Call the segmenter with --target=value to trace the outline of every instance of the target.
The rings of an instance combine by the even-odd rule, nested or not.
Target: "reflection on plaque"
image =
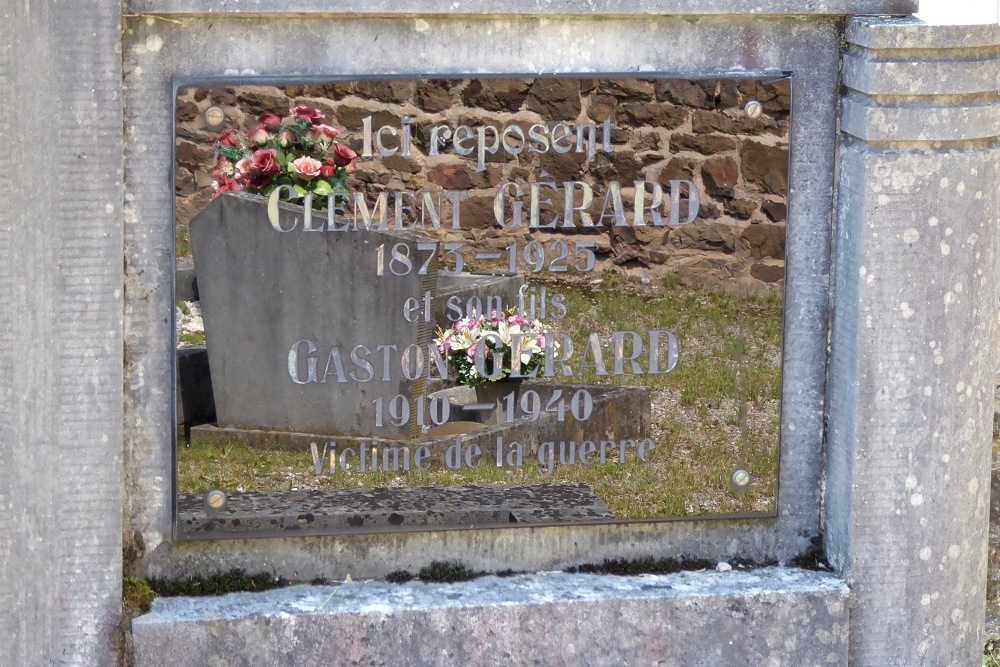
[[[777,478],[790,88],[789,79],[686,80],[536,77],[500,79],[388,80],[178,89],[176,127],[177,524],[179,537],[197,538],[643,520],[774,513]],[[221,125],[208,126],[206,110],[225,115]]]

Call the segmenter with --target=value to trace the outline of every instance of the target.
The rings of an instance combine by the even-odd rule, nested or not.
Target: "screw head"
[[[226,494],[222,490],[216,489],[212,489],[205,494],[204,500],[206,508],[211,511],[217,511],[221,510],[225,507],[227,500]]]
[[[217,106],[211,106],[205,110],[203,116],[206,124],[209,129],[220,129],[225,121],[225,114],[221,107]]]
[[[757,119],[762,115],[763,107],[759,101],[751,100],[744,106],[744,111],[747,116],[752,119]]]
[[[737,469],[732,473],[730,481],[733,491],[739,495],[743,494],[749,489],[751,482],[751,475],[746,469]]]

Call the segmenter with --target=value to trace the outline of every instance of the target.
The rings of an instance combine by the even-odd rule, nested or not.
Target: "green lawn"
[[[256,449],[236,442],[214,442],[178,447],[179,488],[183,492],[203,492],[216,487],[227,491],[326,488],[524,484],[565,482],[586,483],[606,502],[616,517],[635,519],[727,513],[773,511],[777,469],[782,319],[781,299],[736,296],[686,288],[673,281],[646,285],[619,272],[605,271],[595,285],[595,277],[569,277],[558,283],[547,281],[546,286],[565,295],[569,313],[560,321],[546,323],[570,335],[579,350],[590,332],[597,331],[607,340],[611,331],[666,329],[676,333],[680,348],[677,367],[670,374],[574,377],[573,382],[638,385],[649,388],[652,400],[652,437],[658,447],[649,464],[634,459],[622,464],[557,467],[551,476],[527,458],[522,469],[498,469],[492,466],[463,471],[439,470],[401,474],[374,473],[313,476],[311,453]],[[753,480],[748,492],[737,496],[730,487],[730,476],[737,467],[749,470]],[[605,360],[611,359],[610,349],[605,350]]]

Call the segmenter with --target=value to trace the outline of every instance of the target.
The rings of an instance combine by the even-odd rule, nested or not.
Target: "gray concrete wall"
[[[926,665],[979,664],[982,648],[996,332],[997,269],[1000,216],[1000,26],[928,28],[915,21],[855,20],[848,27],[849,50],[845,58],[839,198],[835,260],[835,291],[829,387],[828,471],[826,513],[828,558],[851,585],[851,665],[913,664]]]
[[[0,637],[0,664],[12,666],[51,665],[110,665],[116,662],[121,599],[122,341],[122,109],[119,5],[106,2],[51,3],[7,2],[0,9],[0,135],[4,141],[4,156],[0,163]]]

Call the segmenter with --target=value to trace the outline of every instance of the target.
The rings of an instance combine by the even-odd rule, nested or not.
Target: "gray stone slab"
[[[432,317],[436,325],[446,329],[455,322],[454,311],[448,311],[448,302],[452,297],[456,297],[464,312],[469,312],[468,306],[481,302],[485,310],[499,302],[501,312],[518,305],[518,292],[521,286],[525,284],[522,276],[488,275],[481,275],[469,273],[465,273],[452,276],[438,274]]]
[[[205,510],[203,494],[180,494],[178,501],[178,526],[189,539],[211,539],[298,534],[302,535],[403,530],[488,527],[514,524],[551,523],[610,520],[614,518],[604,502],[584,484],[552,484],[472,487],[385,488],[233,493],[222,510]]]
[[[0,665],[116,665],[121,601],[122,541],[122,206],[122,107],[119,3],[83,1],[70,7],[43,3],[4,3],[0,11],[0,135],[4,138],[5,158],[0,165],[0,400],[0,633]]]
[[[843,76],[845,84],[852,89],[868,95],[900,95],[902,90],[907,95],[955,95],[985,93],[996,94],[998,75],[996,68],[996,57],[984,52],[983,57],[969,57],[955,60],[935,61],[916,59],[884,61],[857,53],[849,53],[844,55],[844,67]]]
[[[899,107],[888,107],[861,99],[846,98],[842,108],[842,128],[844,132],[869,142],[915,141],[926,142],[963,141],[996,137],[1000,126],[1000,109],[995,102],[973,103],[961,105],[931,105],[927,104]],[[1000,60],[993,60],[994,65],[1000,64]]]
[[[941,25],[929,26],[922,21],[914,18],[909,19],[891,18],[859,18],[850,22],[847,27],[846,36],[851,44],[871,49],[964,49],[995,48],[1000,38],[1000,24],[955,25]]]
[[[413,560],[467,553],[485,568],[537,569],[571,564],[583,557],[610,557],[676,553],[714,557],[737,551],[751,558],[790,558],[808,549],[819,532],[831,225],[841,24],[835,16],[803,18],[746,16],[602,18],[599,29],[578,18],[426,18],[426,31],[408,18],[358,17],[345,30],[345,17],[313,16],[307,21],[245,17],[237,21],[188,16],[180,24],[148,17],[130,21],[124,44],[128,120],[126,168],[130,206],[126,212],[128,275],[126,331],[133,354],[126,381],[126,448],[129,471],[124,480],[131,496],[126,534],[142,536],[142,569],[151,573],[205,570],[221,560],[253,569],[263,564],[277,572],[305,571],[331,577],[352,562],[365,562],[371,574],[393,570]],[[712,78],[735,70],[752,73],[792,71],[795,79],[791,123],[790,187],[783,371],[778,518],[760,521],[679,522],[592,528],[532,528],[528,542],[491,530],[379,536],[226,541],[225,545],[171,546],[171,409],[161,394],[173,374],[170,327],[162,322],[172,306],[166,284],[173,271],[167,249],[173,237],[169,175],[172,146],[171,78],[178,76],[350,76],[390,74],[411,76],[519,72],[664,72]],[[364,68],[343,53],[365,53]]]
[[[847,587],[830,574],[771,567],[749,572],[698,572],[630,577],[554,574],[487,577],[460,584],[346,584],[335,586],[299,586],[263,593],[236,593],[217,598],[175,598],[154,600],[153,611],[133,621],[137,667],[226,664],[519,665],[569,665],[580,666],[629,665],[709,667],[724,665],[847,665]]]
[[[199,299],[195,272],[192,260],[178,260],[175,275],[175,300],[190,301],[196,301]]]
[[[408,427],[375,424],[373,401],[418,394],[423,380],[406,380],[400,359],[405,344],[416,344],[425,351],[432,338],[431,324],[402,318],[399,308],[409,299],[422,300],[425,280],[434,280],[434,265],[425,277],[415,272],[376,278],[376,247],[410,242],[413,257],[417,257],[417,237],[395,232],[353,229],[350,233],[303,232],[302,206],[279,205],[280,227],[294,231],[278,232],[268,220],[265,198],[239,193],[220,196],[191,221],[190,232],[199,287],[217,418],[219,425],[343,435],[396,437],[408,434]],[[370,373],[352,363],[351,353],[360,345],[367,346],[372,366]],[[338,349],[339,375],[325,376],[332,348]],[[379,345],[399,346],[388,362],[376,350]],[[292,349],[300,357],[294,367],[290,360]]]
[[[503,10],[512,15],[603,16],[700,15],[908,15],[918,10],[917,0],[813,0],[793,4],[783,0],[602,0],[581,3],[570,0],[516,0]],[[496,15],[496,6],[482,0],[463,0],[446,5],[430,0],[408,0],[373,3],[362,0],[346,0],[333,7],[321,0],[308,0],[296,3],[294,12],[302,14],[345,15],[447,16]],[[286,2],[278,0],[133,0],[130,9],[135,12],[157,14],[223,15],[228,14],[286,14],[289,10]]]

